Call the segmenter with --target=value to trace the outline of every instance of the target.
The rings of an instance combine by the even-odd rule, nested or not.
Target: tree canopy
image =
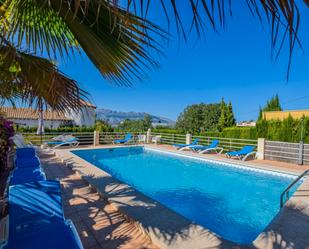
[[[137,132],[146,131],[150,128],[152,127],[151,118],[151,116],[149,115],[145,115],[143,119],[133,120],[127,119],[118,125],[116,129],[120,131],[126,131]]]
[[[187,132],[201,132],[211,130],[215,130],[217,126],[220,116],[220,103],[206,104],[203,103],[191,105],[185,108],[185,109],[179,116],[176,123],[176,129],[178,129]]]
[[[267,102],[263,108],[260,108],[258,120],[264,119],[263,118],[263,112],[268,111],[282,111],[282,109],[279,98],[278,94],[276,94],[276,95],[270,98]]]

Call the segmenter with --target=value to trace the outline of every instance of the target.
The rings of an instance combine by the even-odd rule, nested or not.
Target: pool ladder
[[[281,209],[288,200],[290,196],[289,197],[289,192],[292,187],[304,177],[309,174],[309,170],[306,170],[293,181],[282,193],[280,197],[280,207]]]

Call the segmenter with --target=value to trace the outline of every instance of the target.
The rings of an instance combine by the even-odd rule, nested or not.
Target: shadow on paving
[[[235,248],[270,249],[309,249],[309,209],[304,207],[303,209],[292,205],[287,206],[277,215],[272,223],[257,239],[252,245],[237,245],[228,241],[219,238],[213,233],[204,229],[185,218],[181,219],[179,215],[160,205],[155,201],[111,177],[107,176],[97,176],[91,172],[83,176],[84,179],[103,193],[107,195],[110,202],[117,204],[119,211],[129,217],[133,217],[137,221],[150,233],[166,241],[168,248],[179,248],[174,245],[181,245],[181,248],[195,249],[231,249]],[[101,244],[102,248],[155,248],[141,233],[132,222],[127,223],[123,227],[124,217],[109,204],[101,198],[97,200],[95,196],[91,197],[94,192],[77,176],[69,169],[56,163],[52,159],[50,164],[63,168],[62,173],[68,175],[62,175],[65,199],[70,200],[77,198],[73,202],[79,200],[80,203],[73,205],[69,204],[71,213],[85,218],[87,226],[92,228],[94,234],[100,234],[98,242],[105,242]],[[130,244],[135,238],[129,237],[132,233],[137,235],[138,239],[143,241],[147,245]],[[309,195],[307,191],[300,191],[295,194],[300,196]],[[59,177],[57,172],[50,172],[54,178]],[[153,240],[155,244],[160,245],[160,241]],[[73,170],[80,170],[76,165]],[[53,167],[47,167],[51,171]],[[76,176],[79,180],[75,180]]]
[[[57,179],[61,181],[62,190],[63,206],[66,218],[72,220],[80,236],[85,249],[95,249],[99,248],[110,249],[118,248],[129,249],[153,249],[158,248],[152,244],[149,238],[139,230],[133,222],[129,222],[113,207],[96,192],[83,180],[71,170],[60,163],[51,155],[43,154],[40,155],[45,173],[48,179]]]

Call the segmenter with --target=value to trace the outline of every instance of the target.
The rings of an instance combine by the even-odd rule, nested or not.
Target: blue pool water
[[[257,236],[270,222],[279,211],[279,202],[280,194],[292,180],[292,178],[251,171],[211,162],[191,159],[169,154],[153,151],[139,147],[130,148],[79,150],[71,151],[76,155],[88,161],[122,181],[134,187],[146,195],[156,200],[189,219],[211,230],[226,239],[240,243],[251,243]]]

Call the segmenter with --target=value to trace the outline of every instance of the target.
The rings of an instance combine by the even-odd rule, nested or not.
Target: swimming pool
[[[246,168],[214,161],[187,158],[176,154],[166,153],[140,147],[122,147],[124,148],[107,149],[75,150],[71,152],[138,190],[148,196],[158,201],[176,212],[214,232],[224,238],[239,243],[251,243],[257,236],[270,222],[279,211],[279,201],[281,193],[295,177],[290,175],[280,174]]]

